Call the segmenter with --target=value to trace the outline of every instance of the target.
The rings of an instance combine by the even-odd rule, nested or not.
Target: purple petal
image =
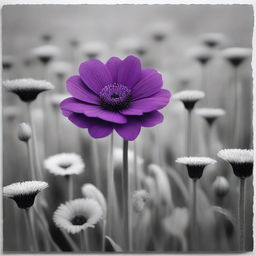
[[[120,65],[118,73],[118,77],[117,82],[120,84],[127,86],[128,88],[132,88],[141,78],[141,64],[139,59],[133,56],[128,56],[128,57],[124,59]]]
[[[97,120],[99,121],[94,121],[93,123],[88,129],[89,134],[94,138],[102,138],[107,136],[111,134],[113,130],[113,124],[106,122],[105,122],[101,120]]]
[[[116,57],[113,57],[111,58],[107,61],[106,66],[110,72],[112,77],[112,79],[114,83],[117,82],[118,72],[120,65],[122,62],[122,60]]]
[[[79,71],[81,77],[83,81],[90,89],[96,93],[99,93],[102,89],[105,86],[113,83],[111,75],[109,71],[105,65],[101,61],[94,59],[92,59],[80,64]]]
[[[135,118],[129,118],[127,123],[123,125],[116,125],[114,128],[116,131],[123,139],[131,141],[136,139],[140,132],[141,128],[141,123],[139,119]]]
[[[87,116],[88,117],[99,118],[103,120],[115,123],[122,124],[126,123],[127,122],[127,118],[123,115],[121,113],[103,109],[101,106],[88,104],[84,102],[82,102],[74,98],[66,98],[61,104],[61,108],[62,110],[66,110],[77,113],[83,114]]]
[[[150,74],[148,75],[143,79],[138,82],[132,89],[132,96],[133,100],[144,98],[151,96],[156,93],[159,92],[163,84],[162,77],[163,76],[159,73],[155,72],[150,72]]]
[[[141,118],[141,123],[143,127],[152,127],[158,124],[163,122],[164,117],[161,113],[157,111],[155,111],[148,113],[144,114]]]
[[[158,72],[157,71],[156,69],[148,68],[144,68],[146,69],[142,69],[141,74],[141,80],[148,76],[153,74]]]
[[[95,104],[99,104],[99,100],[98,96],[93,93],[84,83],[80,77],[81,76],[72,76],[66,81],[67,87],[67,89],[70,94],[77,99],[90,103]]]
[[[91,125],[92,119],[93,118],[89,118],[82,114],[74,113],[72,113],[72,114],[68,116],[68,119],[73,123],[80,128],[87,128]]]
[[[129,108],[121,111],[120,112],[125,115],[141,115],[144,113],[150,112],[161,109],[166,106],[169,102],[170,98],[171,95],[169,91],[164,89],[161,89],[159,92],[150,97],[137,100],[133,101],[130,105]]]

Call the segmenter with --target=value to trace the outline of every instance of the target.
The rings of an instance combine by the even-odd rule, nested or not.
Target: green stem
[[[238,220],[239,224],[239,247],[240,251],[244,251],[245,249],[245,213],[245,180],[244,178],[240,178],[240,190],[239,207],[239,216]]]
[[[129,141],[125,140],[123,142],[123,199],[124,219],[124,226],[125,246],[127,251],[131,251],[132,249],[131,238],[131,234],[130,215],[130,188],[129,179],[128,160],[128,142]]]
[[[193,181],[193,195],[192,212],[192,230],[191,234],[192,238],[192,248],[195,250],[197,250],[197,218],[197,181],[195,178]]]
[[[30,172],[32,180],[36,180],[36,176],[35,169],[33,165],[32,147],[31,146],[30,140],[26,142],[27,149],[28,155],[28,159]]]
[[[191,136],[192,130],[191,132],[192,127],[191,122],[191,112],[193,111],[189,110],[187,112],[188,116],[187,114],[187,139],[186,144],[187,142],[186,148],[186,152],[187,156],[191,156]]]
[[[28,228],[30,232],[32,240],[33,246],[34,251],[37,252],[38,250],[38,245],[36,237],[35,227],[34,227],[33,223],[29,209],[25,209],[25,213],[27,220]]]

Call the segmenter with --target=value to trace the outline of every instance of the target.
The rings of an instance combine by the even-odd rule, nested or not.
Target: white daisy
[[[149,193],[145,190],[139,190],[134,192],[132,197],[133,209],[137,212],[139,213],[143,211],[148,203],[149,203],[151,198]]]
[[[77,175],[83,172],[85,167],[85,164],[82,159],[78,154],[72,153],[62,153],[50,157],[45,160],[44,162],[44,166],[46,170],[55,175],[65,176],[70,175]]]
[[[35,198],[38,193],[48,187],[48,183],[40,181],[24,181],[26,182],[21,182],[13,183],[3,188],[3,196],[15,200],[19,208],[23,208],[23,209],[31,207],[34,203]]]
[[[229,191],[229,186],[230,188],[228,180],[225,177],[221,176],[217,176],[214,182],[213,183],[213,189],[216,196],[220,197],[224,197]]]
[[[214,122],[217,118],[222,116],[226,114],[225,110],[218,108],[200,108],[195,110],[196,114],[197,114],[202,117],[209,123],[210,123]]]
[[[225,40],[225,36],[223,34],[217,33],[205,33],[207,34],[203,34],[201,37],[202,42],[207,46],[211,48],[217,47],[218,46],[224,42]]]
[[[222,54],[224,58],[226,58],[232,65],[236,67],[240,65],[243,61],[251,55],[252,51],[250,48],[234,47],[232,48],[228,48],[224,50],[223,50]]]
[[[96,41],[93,41],[82,44],[80,49],[84,57],[91,59],[96,58],[102,55],[106,51],[107,47],[104,43]]]
[[[198,48],[197,48],[190,50],[189,55],[203,65],[207,64],[210,60],[212,57],[212,53],[209,49],[202,47]]]
[[[103,212],[99,204],[96,200],[92,199],[74,199],[76,200],[69,201],[64,204],[61,204],[58,208],[54,213],[53,218],[55,225],[61,229],[65,230],[69,233],[74,234],[78,233],[90,227],[93,228],[99,222],[102,217]]]
[[[52,45],[42,45],[44,46],[40,46],[33,49],[31,53],[32,53],[32,55],[39,59],[43,64],[48,64],[52,59],[60,54],[60,50],[59,47]]]
[[[81,189],[82,193],[85,198],[90,198],[96,200],[100,205],[102,209],[104,218],[106,218],[107,210],[107,204],[105,198],[103,194],[97,187],[92,184],[88,183],[87,183],[83,185]]]
[[[54,89],[54,87],[50,82],[43,80],[37,80],[30,78],[22,78],[24,79],[8,80],[3,82],[4,87],[9,91],[14,93],[18,95],[22,101],[26,102],[30,102],[36,99],[37,97],[41,92],[49,90]]]

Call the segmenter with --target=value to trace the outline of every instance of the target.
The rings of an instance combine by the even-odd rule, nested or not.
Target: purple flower
[[[100,138],[108,136],[114,129],[124,140],[134,140],[139,134],[142,127],[153,127],[163,121],[163,115],[158,111],[168,104],[170,97],[170,92],[162,88],[163,83],[161,74],[154,69],[142,69],[140,60],[133,56],[129,56],[123,60],[116,57],[111,57],[105,65],[100,60],[92,59],[82,63],[79,69],[79,76],[72,76],[67,81],[67,90],[73,96],[62,101],[60,105],[63,115],[80,128],[87,128],[90,135],[95,138]]]

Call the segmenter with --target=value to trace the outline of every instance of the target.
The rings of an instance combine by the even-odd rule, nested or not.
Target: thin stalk
[[[136,141],[134,141],[134,152],[133,150],[134,154],[134,165],[135,181],[135,191],[139,189],[139,184],[138,169],[138,163],[137,152],[137,148]]]
[[[186,252],[187,250],[187,243],[186,239],[184,235],[181,235],[179,236],[182,249],[183,252]]]
[[[67,232],[61,229],[61,231],[65,238],[68,243],[74,252],[78,252],[79,250],[78,246],[77,246],[73,240],[69,235],[68,233],[67,235]]]
[[[32,240],[33,246],[34,251],[37,252],[38,250],[38,244],[37,242],[35,229],[31,216],[29,209],[25,209],[25,213],[27,220],[28,228],[30,232]]]
[[[80,233],[79,237],[80,239],[80,247],[81,251],[85,251],[85,243],[84,234],[83,236],[84,232],[83,229]]]
[[[238,76],[238,67],[234,68],[234,79],[235,95],[233,112],[234,114],[234,120],[233,124],[234,134],[232,140],[233,148],[237,147],[239,142],[239,110],[238,106],[240,99],[239,87],[240,87]]]
[[[191,232],[192,240],[192,247],[195,251],[197,248],[197,181],[195,178],[193,181],[193,193],[192,210],[192,228]]]
[[[98,172],[100,171],[99,168],[98,149],[97,141],[96,140],[92,140],[92,145],[91,143],[92,149],[92,158],[94,170],[95,178],[96,187],[101,187],[100,173]]]
[[[105,250],[105,243],[106,229],[106,221],[104,218],[102,221],[102,252],[106,251]]]
[[[40,163],[39,153],[38,150],[38,146],[37,141],[38,143],[37,136],[34,121],[32,115],[31,102],[28,102],[27,104],[27,108],[29,121],[32,131],[32,150],[34,154],[34,164],[37,174],[37,178],[41,180],[43,180]]]
[[[85,242],[85,246],[86,252],[89,252],[90,250],[89,238],[88,234],[88,230],[86,228],[82,233],[83,239]]]
[[[52,237],[50,232],[49,227],[44,218],[40,213],[36,207],[34,207],[34,210],[36,214],[41,222],[44,229],[45,234],[46,234],[49,241],[52,245],[55,250],[59,252],[61,251],[59,247],[55,242]]]
[[[213,123],[209,124],[207,124],[208,128],[206,142],[206,147],[208,156],[211,157],[213,154],[213,147],[212,149],[213,143]]]
[[[245,180],[244,178],[240,178],[240,190],[239,207],[239,215],[238,219],[239,225],[239,247],[240,251],[244,251],[245,249],[245,212]]]
[[[113,157],[113,153],[114,137],[113,132],[110,137],[109,152],[109,160],[108,171],[107,176],[108,174],[107,181],[107,190],[108,196],[107,194],[108,204],[108,233],[111,238],[112,236],[112,223],[113,211],[114,203],[113,205],[114,194],[114,190],[115,186],[114,181],[114,176]],[[105,242],[105,237],[104,240]]]
[[[209,90],[207,80],[206,78],[207,64],[206,65],[202,65],[201,72],[201,90],[204,91],[205,91],[206,95],[205,99],[206,105],[209,105],[208,94],[209,96]]]
[[[32,180],[36,180],[36,176],[35,169],[33,165],[32,147],[31,146],[30,140],[26,142],[27,149],[28,155],[28,159],[30,172]]]
[[[129,179],[128,160],[128,141],[124,139],[123,144],[123,192],[123,200],[124,220],[124,233],[125,249],[128,251],[132,251],[132,246],[131,242],[132,240],[131,235],[130,208],[130,188]]]
[[[191,140],[191,136],[192,132],[191,130],[192,128],[191,119],[192,121],[191,116],[192,112],[191,110],[187,110],[187,131],[186,152],[187,156],[191,156],[191,145],[192,147],[191,143],[192,145]]]
[[[61,145],[61,134],[60,119],[59,113],[57,108],[54,109],[55,117],[56,126],[57,136],[57,147],[58,153],[61,153],[62,148]]]
[[[67,184],[68,188],[68,200],[72,200],[73,198],[73,179],[71,175],[66,175]]]

